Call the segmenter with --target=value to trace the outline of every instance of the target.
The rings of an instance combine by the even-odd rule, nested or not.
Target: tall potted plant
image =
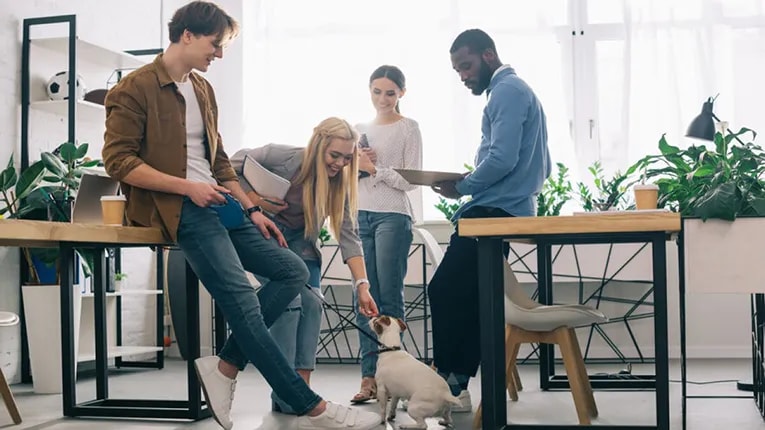
[[[88,144],[65,143],[59,146],[56,151],[43,153],[40,160],[21,172],[17,171],[12,158],[0,176],[0,200],[5,206],[0,212],[8,218],[14,218],[70,222],[72,200],[77,191],[84,168],[96,166],[98,162],[85,159]],[[28,283],[22,287],[26,327],[29,341],[34,390],[39,393],[61,393],[60,348],[50,348],[51,342],[55,342],[60,332],[59,303],[58,248],[38,249],[23,248],[22,255],[29,272]],[[80,306],[80,288],[74,288],[74,328],[75,346],[78,342]],[[90,274],[92,255],[78,250],[86,276]]]

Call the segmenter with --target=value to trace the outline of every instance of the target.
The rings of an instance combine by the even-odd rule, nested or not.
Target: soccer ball
[[[46,87],[48,97],[52,100],[68,100],[68,95],[69,75],[68,71],[64,71],[57,73],[48,80]],[[77,77],[76,84],[75,95],[78,100],[83,99],[87,91],[82,78],[79,74]]]

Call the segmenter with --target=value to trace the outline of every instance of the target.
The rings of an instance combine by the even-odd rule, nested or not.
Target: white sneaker
[[[233,423],[230,418],[230,412],[236,385],[236,380],[228,378],[218,370],[218,364],[220,360],[217,356],[207,356],[195,360],[194,365],[208,406],[214,418],[224,429],[229,430],[233,427]]]
[[[458,398],[463,406],[452,406],[451,412],[456,413],[466,413],[472,412],[472,402],[470,392],[466,390],[462,390],[459,395]]]
[[[304,430],[352,429],[357,430],[371,430],[383,426],[382,419],[379,414],[348,407],[333,403],[327,402],[325,411],[321,414],[315,417],[310,417],[306,415],[298,417],[298,430]]]

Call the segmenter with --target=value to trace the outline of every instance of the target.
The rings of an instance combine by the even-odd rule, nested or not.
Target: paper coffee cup
[[[102,219],[104,225],[111,225],[122,226],[123,222],[126,202],[126,197],[123,195],[110,195],[101,197]]]
[[[659,187],[654,184],[636,184],[633,188],[635,197],[636,207],[639,210],[646,210],[657,209],[658,195]]]

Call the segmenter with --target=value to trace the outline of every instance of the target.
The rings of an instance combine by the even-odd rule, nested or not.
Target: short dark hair
[[[450,49],[450,54],[452,54],[463,47],[467,47],[471,53],[483,53],[485,50],[490,49],[496,53],[496,48],[493,40],[485,31],[478,29],[470,29],[462,32],[455,38]]]
[[[369,79],[370,85],[374,80],[385,77],[389,79],[397,85],[401,90],[405,90],[406,86],[405,81],[405,77],[402,71],[398,67],[390,65],[382,65],[376,69],[371,75]]]
[[[184,31],[187,30],[193,34],[206,36],[213,35],[217,35],[222,39],[232,39],[237,36],[239,29],[239,23],[216,4],[206,1],[197,0],[189,3],[176,11],[168,25],[169,35],[171,43],[177,43],[180,39]]]

